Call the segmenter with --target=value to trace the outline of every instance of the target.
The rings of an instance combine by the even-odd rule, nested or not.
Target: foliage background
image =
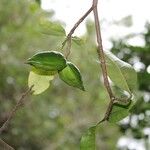
[[[27,97],[26,106],[17,112],[8,129],[0,136],[17,150],[21,150],[26,149],[30,150],[35,149],[69,150],[70,149],[74,150],[78,149],[80,138],[87,128],[94,124],[103,117],[108,103],[108,96],[101,81],[102,81],[101,74],[97,60],[97,56],[95,46],[95,34],[93,22],[89,21],[86,23],[87,33],[82,37],[83,43],[79,45],[75,44],[73,45],[70,59],[80,68],[85,86],[86,92],[75,89],[66,85],[56,77],[54,81],[52,81],[51,86],[47,91],[40,95]],[[8,115],[9,111],[13,107],[20,96],[27,87],[27,81],[28,73],[30,68],[25,64],[25,61],[36,52],[43,50],[58,50],[63,40],[63,38],[45,35],[40,33],[39,30],[38,25],[41,19],[46,18],[51,18],[53,16],[53,12],[46,12],[41,9],[39,4],[33,0],[26,1],[24,0],[15,0],[11,1],[7,0],[1,0],[0,3],[0,125],[4,122]],[[123,135],[132,138],[144,141],[145,149],[148,147],[149,134],[146,129],[150,126],[150,110],[150,76],[147,70],[150,64],[150,25],[147,23],[145,27],[145,32],[139,35],[135,34],[130,35],[117,41],[112,39],[113,46],[111,50],[117,56],[135,66],[138,60],[144,66],[138,70],[139,91],[137,93],[137,105],[132,109],[131,116],[117,125],[105,123],[100,127],[97,137],[97,148],[105,150],[116,149],[118,139]],[[129,45],[128,40],[136,36],[142,36],[145,42],[143,47]],[[127,144],[125,147],[129,149]]]

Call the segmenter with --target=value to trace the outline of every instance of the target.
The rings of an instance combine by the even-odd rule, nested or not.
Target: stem
[[[7,150],[15,150],[15,149],[6,143],[1,139],[0,140],[0,149]]]
[[[33,87],[32,85],[24,94],[23,93],[21,97],[15,106],[10,113],[7,120],[4,122],[0,129],[0,134],[7,128],[11,120],[19,108],[24,104],[24,100],[27,95],[30,94]]]
[[[71,40],[72,35],[77,28],[84,20],[93,10],[93,6],[91,7],[90,8],[77,22],[76,22],[73,27],[68,34],[65,40],[62,44],[62,48],[60,49],[63,49],[67,41],[69,42],[69,45],[71,45]],[[66,55],[66,59],[69,55],[70,53],[71,46],[68,48],[67,47],[67,51],[68,51]]]
[[[92,11],[93,9],[93,7],[94,6],[90,7],[90,9],[78,20],[70,31],[68,35],[67,34],[67,39],[66,40],[70,38],[76,29],[83,21]]]
[[[108,93],[110,98],[110,102],[108,106],[107,111],[106,111],[104,119],[102,119],[102,121],[104,120],[108,120],[109,118],[109,116],[111,112],[113,105],[115,99],[113,94],[109,83],[107,69],[106,65],[105,56],[103,48],[102,41],[100,26],[98,12],[97,8],[98,2],[98,0],[93,0],[93,9],[94,17],[96,32],[97,37],[98,49],[98,56],[101,63],[100,63],[102,70],[103,77],[104,79],[104,85]]]
[[[71,50],[71,46],[72,42],[71,37],[69,38],[68,39],[65,44],[67,44],[65,51],[66,49],[66,56],[65,54],[66,59],[68,59],[68,55],[69,56],[71,51],[69,50]]]

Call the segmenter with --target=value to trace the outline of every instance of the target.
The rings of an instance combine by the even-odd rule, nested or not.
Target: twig
[[[98,2],[98,0],[93,0],[93,9],[94,17],[96,32],[97,37],[98,49],[98,53],[99,59],[101,63],[100,63],[102,70],[102,72],[104,80],[104,84],[106,88],[110,98],[110,102],[107,109],[105,114],[104,119],[102,119],[99,123],[103,122],[104,121],[109,119],[110,114],[112,110],[113,105],[115,98],[113,94],[109,83],[107,69],[106,65],[105,56],[103,48],[102,41],[100,26],[98,12],[97,8]]]
[[[71,50],[70,52],[71,48],[71,45],[72,41],[70,37],[66,42],[67,44],[65,51],[66,51],[66,56],[65,54],[66,59],[68,59],[68,55],[69,57]]]
[[[8,118],[7,119],[3,124],[0,129],[0,134],[7,128],[11,120],[15,114],[18,109],[22,106],[23,106],[25,97],[29,94],[30,94],[33,87],[32,85],[24,94],[23,93],[21,97],[15,106],[9,114]]]
[[[67,39],[66,40],[70,38],[76,29],[80,24],[81,23],[82,23],[85,18],[92,12],[93,8],[93,7],[94,6],[90,7],[90,9],[78,20],[70,31],[68,35],[67,34]]]
[[[0,140],[0,149],[3,150],[15,150],[15,149],[6,143],[1,139]]]
[[[65,40],[62,44],[62,48],[60,49],[63,49],[67,41],[69,41],[70,45],[71,45],[71,39],[72,35],[77,28],[84,20],[93,10],[93,6],[91,7],[90,8],[79,20],[75,23],[73,27],[68,34]],[[66,56],[66,59],[68,57],[70,53],[70,49],[69,48]],[[71,46],[69,47],[71,48]]]

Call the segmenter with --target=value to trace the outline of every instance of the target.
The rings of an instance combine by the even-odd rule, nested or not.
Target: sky
[[[109,41],[110,37],[117,38],[119,38],[126,35],[130,33],[139,33],[143,31],[144,29],[145,22],[148,21],[150,22],[150,14],[149,12],[150,0],[102,0],[100,1],[99,2],[98,9],[101,22],[102,33],[103,41],[104,48],[108,49],[111,47],[111,43]],[[48,10],[54,10],[55,12],[54,19],[63,21],[66,25],[66,28],[65,26],[67,33],[72,28],[75,23],[87,10],[91,6],[92,0],[42,0],[42,8]],[[118,29],[118,25],[112,25],[112,22],[116,22],[129,15],[132,15],[133,26],[129,28],[128,28],[121,26]],[[75,34],[77,36],[82,35],[85,31],[85,26],[84,21],[76,31]],[[139,37],[135,38],[137,39],[132,39],[129,43],[133,45],[138,44],[139,46],[144,44],[144,41]],[[89,18],[93,20],[93,15],[92,12],[88,18],[89,20]]]

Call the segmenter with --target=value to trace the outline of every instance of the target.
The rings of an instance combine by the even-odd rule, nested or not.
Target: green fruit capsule
[[[70,62],[67,62],[67,67],[66,67],[61,71],[59,72],[59,76],[61,80],[62,80],[66,83],[71,86],[76,87],[84,91],[85,90],[83,84],[81,75],[79,70],[75,65]]]
[[[27,61],[27,63],[33,66],[37,69],[44,71],[60,71],[66,67],[66,60],[62,54],[58,52],[54,51],[43,51],[45,52],[40,52],[34,55],[30,58]]]
[[[58,71],[46,71],[42,69],[37,69],[34,67],[32,67],[32,71],[36,74],[45,76],[50,75],[54,75],[58,73]]]

